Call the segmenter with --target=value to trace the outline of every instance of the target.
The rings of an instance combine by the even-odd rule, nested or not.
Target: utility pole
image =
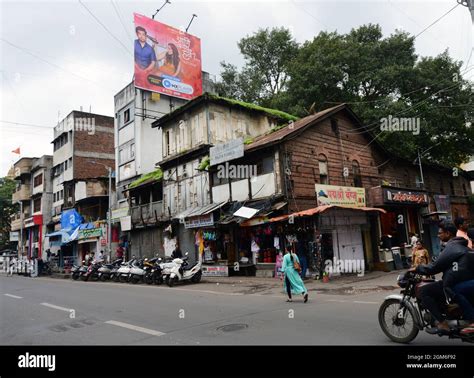
[[[18,252],[22,257],[23,255],[23,205],[22,201],[18,201],[18,202],[20,205],[20,249],[19,247]]]
[[[423,172],[422,168],[421,157],[420,151],[418,148],[418,160],[420,172],[421,178],[421,184],[423,190],[425,188],[424,181]]]
[[[108,212],[107,217],[108,222],[107,231],[108,251],[108,260],[109,264],[112,260],[111,242],[111,190],[112,168],[108,166],[108,177],[109,181],[108,186]]]

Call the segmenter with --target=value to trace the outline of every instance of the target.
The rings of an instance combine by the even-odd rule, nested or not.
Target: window
[[[135,143],[131,143],[133,144],[130,144],[130,158],[132,158],[132,160],[135,156]]]
[[[171,155],[170,154],[171,149],[170,146],[170,130],[169,130],[165,132],[165,156]]]
[[[68,167],[71,168],[72,168],[72,158],[73,157],[69,158],[69,162]]]
[[[64,171],[66,171],[68,167],[68,161],[67,159],[64,163]]]
[[[129,161],[134,159],[135,155],[135,143],[131,143],[133,144],[125,145],[119,148],[119,164],[123,164],[129,162]]]
[[[41,210],[41,198],[38,198],[34,200],[33,209],[34,207],[33,211],[34,213],[42,211]]]
[[[319,166],[320,184],[328,185],[327,184],[329,183],[328,176],[328,165],[326,156],[322,154],[320,154],[318,158],[319,162]]]
[[[257,175],[261,175],[266,174],[273,172],[273,157],[269,156],[271,157],[267,157],[257,163]]]
[[[352,165],[352,171],[354,180],[353,183],[355,187],[362,187],[362,178],[361,176],[359,163],[355,160],[353,160]]]
[[[130,109],[128,109],[124,111],[124,124],[128,123],[129,121],[130,123]]]
[[[36,187],[42,185],[43,179],[43,174],[41,174],[35,177],[34,178],[34,187]]]
[[[61,190],[60,193],[60,200],[63,200],[64,196],[64,190]]]

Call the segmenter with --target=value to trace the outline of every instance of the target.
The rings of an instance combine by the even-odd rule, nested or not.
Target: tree
[[[453,60],[447,52],[435,57],[418,57],[415,53],[414,38],[400,30],[384,39],[379,25],[365,25],[344,34],[321,32],[311,41],[305,42],[300,48],[288,71],[290,78],[285,92],[281,93],[274,102],[280,109],[299,116],[304,116],[344,102],[349,103],[375,138],[394,154],[412,159],[417,155],[418,150],[424,151],[430,149],[424,156],[425,160],[452,167],[457,166],[474,153],[474,145],[466,142],[474,140],[474,127],[468,127],[474,117],[474,100],[472,83],[462,78],[461,63]],[[420,123],[420,133],[381,131],[381,121],[389,116],[401,118],[413,118]]]
[[[0,249],[3,249],[9,245],[10,231],[10,217],[17,209],[17,205],[11,202],[13,193],[15,186],[15,181],[7,177],[3,178],[0,178]]]
[[[258,104],[264,106],[271,106],[273,101],[286,87],[289,78],[288,73],[291,63],[298,50],[298,45],[294,40],[289,30],[284,28],[274,28],[270,29],[261,29],[257,32],[240,40],[238,46],[245,61],[245,65],[240,73],[234,65],[224,62],[220,62],[223,69],[221,74],[222,80],[217,85],[216,90],[220,95]]]

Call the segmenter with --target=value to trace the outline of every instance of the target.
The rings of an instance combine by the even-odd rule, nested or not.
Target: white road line
[[[9,297],[18,299],[22,299],[23,297],[13,295],[9,294],[4,294],[4,295]]]
[[[166,334],[155,330],[145,328],[121,322],[110,320],[109,321],[105,321],[105,323],[110,324],[129,329],[148,334],[156,336],[162,336]]]
[[[70,312],[72,309],[62,307],[47,303],[41,303],[41,305],[52,308],[68,312]]]
[[[346,303],[350,301],[342,300],[330,299],[325,301],[330,302],[335,302]]]
[[[353,303],[369,304],[378,304],[378,302],[362,301],[353,301]]]

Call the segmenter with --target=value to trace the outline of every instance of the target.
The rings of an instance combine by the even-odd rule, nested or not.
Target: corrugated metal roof
[[[269,144],[275,143],[284,139],[288,136],[299,131],[315,121],[319,119],[323,119],[330,114],[338,111],[347,107],[347,104],[342,104],[329,108],[315,114],[308,116],[297,121],[291,124],[291,129],[288,125],[283,128],[268,134],[266,134],[256,138],[253,142],[245,146],[245,151],[250,151]]]
[[[205,215],[206,215],[221,207],[227,203],[225,200],[224,202],[214,203],[209,204],[204,206],[191,208],[187,209],[180,213],[173,217],[176,219],[182,219],[196,216]]]

